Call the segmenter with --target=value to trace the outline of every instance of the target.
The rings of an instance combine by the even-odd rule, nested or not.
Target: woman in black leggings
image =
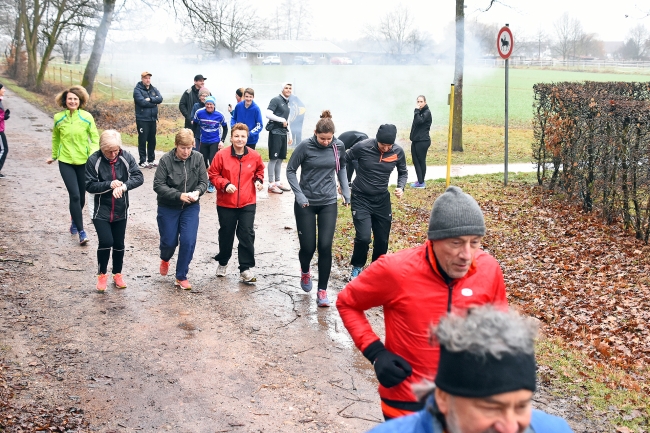
[[[430,130],[432,122],[432,116],[426,101],[425,96],[421,95],[417,97],[416,106],[414,113],[414,118],[410,134],[410,140],[412,141],[411,152],[414,166],[417,178],[417,182],[411,183],[411,187],[416,188],[425,188],[426,164],[426,157],[428,149],[431,145]]]
[[[70,228],[70,234],[78,234],[80,244],[84,245],[89,241],[84,229],[82,211],[85,204],[85,165],[89,156],[99,148],[99,134],[95,125],[95,121],[90,113],[82,109],[89,99],[87,91],[82,86],[74,86],[57,95],[55,102],[66,110],[54,114],[54,125],[52,135],[52,156],[46,162],[50,164],[57,159],[59,163],[59,169],[70,198],[69,209],[72,222]]]
[[[89,157],[85,167],[86,190],[91,194],[92,204],[92,220],[98,236],[98,248],[97,253],[98,267],[97,290],[103,293],[107,285],[107,268],[112,249],[112,276],[115,287],[121,289],[127,288],[122,277],[122,269],[125,247],[124,243],[129,204],[128,191],[138,187],[144,182],[144,178],[134,157],[128,152],[124,152],[121,148],[121,138],[119,132],[112,130],[106,130],[100,136],[100,150],[94,153]]]
[[[332,245],[337,217],[337,176],[344,199],[345,207],[350,203],[350,197],[345,164],[345,149],[342,142],[334,138],[335,127],[329,111],[324,110],[312,137],[301,142],[295,149],[287,166],[286,175],[295,196],[294,210],[300,245],[299,257],[301,268],[301,287],[306,293],[312,290],[312,280],[310,270],[310,263],[317,248],[318,250],[318,282],[317,303],[318,307],[329,307],[329,302],[326,291],[332,263]],[[296,173],[299,167],[302,171],[299,182]],[[318,242],[316,239],[318,228]]]

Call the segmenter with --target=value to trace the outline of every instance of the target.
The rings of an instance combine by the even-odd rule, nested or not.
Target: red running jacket
[[[441,317],[446,315],[450,307],[456,310],[489,303],[500,305],[507,305],[503,274],[497,261],[489,254],[478,250],[467,274],[462,278],[453,281],[451,287],[447,285],[437,268],[431,242],[427,241],[424,245],[385,255],[373,263],[339,293],[336,305],[343,322],[358,349],[363,352],[369,345],[379,339],[372,329],[363,311],[383,305],[386,336],[385,341],[386,349],[405,358],[413,368],[413,374],[399,385],[389,388],[379,385],[379,394],[385,404],[400,409],[405,409],[417,400],[411,390],[412,384],[435,379],[439,358],[439,346],[430,344],[430,325],[437,325]]]
[[[208,171],[208,177],[217,190],[216,206],[231,208],[241,208],[248,205],[256,203],[256,194],[255,181],[263,182],[265,166],[259,153],[245,145],[243,157],[239,158],[236,156],[233,145],[222,149],[215,154]],[[233,195],[224,191],[229,184],[233,184],[237,189]]]

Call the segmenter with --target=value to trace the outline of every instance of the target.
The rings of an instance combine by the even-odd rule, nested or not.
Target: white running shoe
[[[248,269],[240,273],[240,276],[242,280],[242,282],[247,283],[251,283],[256,282],[256,278],[252,271]]]
[[[219,264],[217,268],[216,275],[216,276],[221,277],[225,277],[227,273],[227,264],[222,266],[222,265]]]

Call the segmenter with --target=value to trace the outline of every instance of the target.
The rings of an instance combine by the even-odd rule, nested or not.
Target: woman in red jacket
[[[237,123],[232,127],[231,136],[232,146],[221,149],[212,160],[208,173],[209,179],[216,189],[217,193],[217,210],[220,226],[218,234],[220,252],[213,258],[219,262],[216,275],[222,277],[226,275],[228,262],[232,255],[232,250],[235,233],[239,241],[238,250],[240,276],[243,282],[248,283],[256,282],[256,278],[250,268],[255,267],[254,252],[254,221],[256,209],[256,191],[262,191],[264,171],[265,167],[259,154],[254,150],[246,146],[249,130],[245,124]]]

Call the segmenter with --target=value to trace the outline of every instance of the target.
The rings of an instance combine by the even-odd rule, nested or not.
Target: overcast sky
[[[483,13],[478,10],[485,7],[490,0],[466,0],[466,20],[478,20],[485,23],[510,24],[516,41],[518,34],[535,34],[540,27],[553,36],[553,24],[564,12],[568,12],[571,17],[579,19],[587,33],[596,33],[601,40],[610,41],[622,41],[630,28],[641,23],[650,29],[650,1],[628,0],[605,1],[583,0],[502,0],[510,6],[495,4],[490,11]],[[363,35],[364,26],[379,22],[381,17],[396,7],[398,3],[394,0],[304,0],[310,3],[313,17],[310,29],[312,39],[328,39],[333,40],[356,39]],[[455,16],[455,2],[451,0],[410,0],[402,2],[413,12],[416,25],[422,30],[431,34],[436,41],[441,42]],[[150,21],[153,25],[141,33],[142,37],[157,40],[163,40],[170,36],[179,38],[170,31],[175,26],[170,22],[171,18],[160,10],[156,19]],[[282,0],[246,0],[263,16],[272,16],[272,11],[281,4]],[[119,39],[126,37],[133,38],[133,31],[126,34],[113,36]],[[167,20],[170,25],[160,25]]]

